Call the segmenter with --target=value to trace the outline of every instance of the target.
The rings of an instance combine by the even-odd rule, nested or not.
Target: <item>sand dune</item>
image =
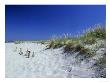
[[[79,60],[75,58],[78,53],[74,53],[74,55],[63,53],[63,46],[62,48],[54,49],[49,49],[45,50],[46,46],[46,45],[39,44],[33,43],[24,43],[18,44],[10,43],[6,43],[6,77],[62,77],[60,78],[65,77],[95,77],[97,71],[91,68],[92,66],[96,61],[92,59],[86,60],[80,62]],[[25,56],[27,48],[30,52],[30,55],[28,59],[26,55]],[[20,50],[21,47],[23,54],[21,55],[19,54]],[[34,56],[32,56],[32,55],[34,51]]]

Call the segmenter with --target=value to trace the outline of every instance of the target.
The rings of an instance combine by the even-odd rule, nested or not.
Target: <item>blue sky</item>
[[[96,24],[100,24],[105,25],[106,21],[106,6],[104,5],[6,5],[5,8],[5,25],[6,29],[5,31],[6,35],[5,36],[6,40],[43,40],[48,39],[52,37],[52,35],[61,35],[65,33],[70,33],[73,35],[77,34],[77,33],[82,31],[83,30],[87,29],[87,28]]]

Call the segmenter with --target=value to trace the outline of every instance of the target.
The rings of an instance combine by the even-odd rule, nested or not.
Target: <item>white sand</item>
[[[63,48],[55,49],[51,49],[45,50],[46,46],[46,45],[37,44],[33,43],[26,43],[18,44],[10,43],[6,43],[6,77],[38,77],[70,77],[94,77],[95,70],[91,69],[90,68],[94,62],[92,60],[87,63],[87,61],[84,61],[80,63],[79,63],[76,58],[75,60],[75,56],[76,52],[72,57],[71,55],[66,57],[64,56],[67,55],[63,53]],[[35,55],[34,57],[26,58],[25,54],[27,49],[35,53]],[[23,51],[23,55],[21,55],[19,54],[19,50],[21,47]]]

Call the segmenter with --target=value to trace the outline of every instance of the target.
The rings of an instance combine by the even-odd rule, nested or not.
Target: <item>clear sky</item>
[[[6,40],[37,40],[48,39],[52,37],[52,35],[61,35],[65,33],[70,33],[74,35],[81,31],[82,30],[86,29],[91,26],[95,24],[100,24],[105,25],[106,21],[106,6],[104,5],[6,5],[5,8],[5,25],[6,29],[5,31],[6,35],[5,35]]]

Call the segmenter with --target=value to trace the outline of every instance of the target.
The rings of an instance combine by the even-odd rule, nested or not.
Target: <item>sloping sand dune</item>
[[[76,53],[73,55],[69,54],[71,55],[65,56],[68,54],[64,53],[63,52],[63,48],[55,49],[49,49],[45,50],[46,46],[46,45],[39,44],[33,43],[24,43],[18,44],[10,43],[6,43],[6,77],[38,77],[70,77],[95,77],[95,70],[94,70],[90,68],[95,61],[91,60],[88,62],[89,61],[84,61],[82,62],[78,61],[74,56],[78,54]],[[27,48],[30,52],[30,57],[28,58],[25,56]],[[20,50],[21,47],[23,54],[21,55],[19,54]],[[31,55],[34,53],[34,56]]]

